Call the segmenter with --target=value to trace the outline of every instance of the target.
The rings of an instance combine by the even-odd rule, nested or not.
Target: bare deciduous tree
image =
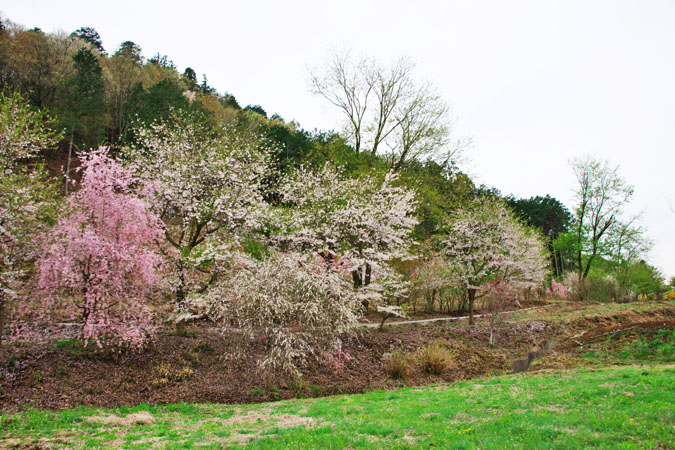
[[[406,98],[399,107],[395,120],[397,125],[393,138],[390,143],[392,168],[396,171],[400,170],[406,162],[415,159],[432,158],[441,163],[457,163],[461,158],[464,151],[471,143],[471,139],[451,139],[453,121],[450,115],[450,109],[433,86],[427,83],[420,86],[415,86],[406,94]]]
[[[392,168],[397,171],[410,159],[435,156],[445,161],[455,162],[469,141],[465,140],[451,141],[452,121],[449,116],[449,107],[430,83],[416,83],[412,75],[415,65],[409,58],[400,58],[388,67],[368,58],[354,59],[346,52],[334,55],[324,70],[311,72],[311,89],[313,93],[321,95],[341,110],[347,119],[347,129],[357,154],[366,151],[373,157],[387,148],[390,155]]]
[[[348,53],[335,54],[325,70],[318,72],[314,71],[310,74],[311,80],[311,92],[322,96],[340,109],[347,116],[351,135],[354,140],[354,146],[356,153],[360,153],[365,125],[364,124],[368,101],[374,88],[375,80],[369,76],[369,66],[373,62],[366,59],[361,59],[357,61],[353,61]]]
[[[388,68],[377,65],[371,65],[367,74],[374,86],[374,93],[377,100],[371,127],[372,140],[371,149],[371,156],[375,156],[380,145],[392,135],[406,117],[409,108],[404,107],[406,103],[414,101],[414,95],[410,95],[415,90],[411,76],[414,65],[408,58],[401,58]]]

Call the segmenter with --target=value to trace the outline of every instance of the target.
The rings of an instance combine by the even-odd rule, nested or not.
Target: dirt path
[[[455,321],[469,318],[468,314],[467,316],[451,317],[445,317],[426,319],[395,321],[385,323],[385,327],[390,326],[395,326],[415,324],[420,324],[437,322],[448,321]],[[517,312],[522,312],[539,308],[543,308],[549,305],[542,305],[544,306],[539,306],[507,311],[501,312],[500,315],[509,314]],[[369,323],[363,323],[358,325],[358,327],[365,328],[379,328],[381,323],[371,322]],[[486,316],[486,314],[475,314],[473,318],[480,318]]]

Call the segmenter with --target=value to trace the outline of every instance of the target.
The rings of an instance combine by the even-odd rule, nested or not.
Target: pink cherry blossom
[[[44,312],[66,311],[71,317],[82,321],[82,335],[85,345],[91,341],[100,347],[104,345],[137,348],[143,346],[152,331],[153,319],[148,303],[158,284],[161,259],[157,251],[157,243],[163,236],[163,226],[148,204],[134,193],[138,180],[132,169],[124,167],[109,157],[107,149],[103,147],[81,155],[82,188],[68,198],[68,210],[45,238],[39,261],[38,287],[42,297],[39,307]]]

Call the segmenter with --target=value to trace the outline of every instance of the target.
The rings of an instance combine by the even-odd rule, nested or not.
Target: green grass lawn
[[[223,448],[281,449],[428,448],[675,448],[675,364],[612,367],[547,374],[526,374],[471,381],[448,386],[436,386],[253,405],[194,405],[140,406],[110,410],[83,408],[57,412],[31,410],[0,418],[0,448],[23,448],[26,443],[44,448],[210,449]]]
[[[632,332],[610,335],[603,339],[587,344],[584,349],[578,350],[586,361],[593,362],[603,365],[616,365],[642,363],[646,361],[665,363],[675,363],[675,329],[673,330],[657,330],[650,333],[644,332],[637,336],[631,336]]]

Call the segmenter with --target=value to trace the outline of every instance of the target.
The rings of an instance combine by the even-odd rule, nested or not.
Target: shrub
[[[247,339],[253,342],[263,339],[266,346],[265,354],[259,363],[259,368],[266,373],[277,371],[300,377],[299,366],[309,358],[326,360],[327,353],[336,357],[342,356],[340,335],[351,330],[356,324],[361,312],[359,298],[351,284],[350,275],[337,266],[318,259],[295,253],[281,253],[262,261],[248,260],[239,264],[239,270],[230,280],[221,280],[209,294],[211,317],[224,325],[234,326],[243,330]]]
[[[442,343],[436,342],[431,342],[418,349],[417,354],[417,358],[421,369],[428,374],[439,375],[447,371],[454,356],[452,352],[445,347]]]
[[[179,369],[175,369],[170,363],[161,363],[155,370],[157,377],[152,384],[156,387],[165,385],[171,381],[176,382],[185,381],[193,376],[194,372],[190,367],[185,366]]]
[[[546,288],[546,294],[547,298],[552,299],[556,299],[567,300],[569,289],[564,283],[556,281],[554,278],[551,281],[551,288]]]
[[[408,352],[396,351],[385,356],[385,366],[386,370],[391,377],[399,379],[407,378],[414,373],[416,363],[415,359],[415,355]]]

